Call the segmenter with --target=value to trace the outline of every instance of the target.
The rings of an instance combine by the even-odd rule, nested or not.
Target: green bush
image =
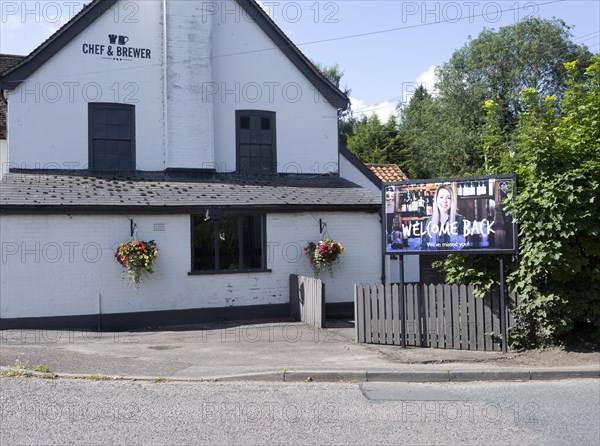
[[[542,97],[533,89],[524,90],[522,95],[523,111],[520,115],[517,130],[509,135],[502,129],[495,102],[487,101],[487,120],[483,146],[487,173],[518,173],[518,186],[507,209],[519,225],[519,253],[508,262],[507,285],[521,296],[517,317],[518,324],[511,332],[512,346],[523,346],[561,342],[575,336],[598,343],[600,336],[600,57],[594,56],[583,81],[576,81],[576,62],[564,64],[571,76],[558,114],[554,97]],[[497,261],[492,258],[451,256],[442,264],[451,283],[469,281],[482,291],[497,282]]]

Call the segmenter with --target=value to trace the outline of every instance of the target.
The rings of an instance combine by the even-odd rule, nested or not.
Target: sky
[[[460,48],[486,28],[495,29],[512,24],[527,17],[559,18],[572,27],[573,42],[587,45],[591,52],[600,53],[600,0],[495,1],[412,1],[390,0],[296,1],[262,0],[261,5],[287,35],[311,60],[327,65],[338,64],[344,74],[340,87],[351,89],[350,95],[355,115],[376,113],[383,120],[394,114],[398,103],[406,103],[418,85],[423,84],[429,90],[434,90],[435,68],[447,62],[454,51]],[[0,0],[0,53],[26,55],[51,35],[87,3],[74,0],[50,0],[24,1]]]

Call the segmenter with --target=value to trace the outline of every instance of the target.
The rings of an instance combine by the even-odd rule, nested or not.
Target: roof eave
[[[0,79],[0,89],[13,90],[51,58],[56,54],[70,41],[78,35],[115,4],[119,0],[96,0],[89,5],[62,28],[32,52],[22,61],[5,72]]]
[[[120,206],[98,205],[0,205],[0,215],[50,214],[59,215],[72,214],[129,214],[133,213],[140,214],[190,214],[201,213],[207,208],[221,208],[233,211],[246,211],[250,210],[263,213],[278,213],[320,211],[373,212],[379,211],[381,203],[363,204],[295,204],[283,205],[279,204],[267,205],[224,205],[200,206],[146,205],[126,205]]]

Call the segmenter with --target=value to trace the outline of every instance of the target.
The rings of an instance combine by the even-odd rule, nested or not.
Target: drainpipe
[[[162,4],[163,14],[163,124],[164,128],[163,145],[164,167],[167,168],[168,145],[169,141],[168,132],[169,128],[168,123],[168,82],[167,78],[168,74],[168,53],[167,46],[168,42],[167,33],[167,0],[163,0]]]
[[[387,284],[386,283],[386,258],[389,258],[386,254],[382,252],[381,273],[381,280],[383,285]],[[384,222],[382,217],[380,220],[381,229],[383,230],[383,226]],[[381,208],[380,212],[380,216],[382,215],[383,211]]]

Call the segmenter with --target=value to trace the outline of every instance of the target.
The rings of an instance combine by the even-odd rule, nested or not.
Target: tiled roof
[[[4,54],[0,54],[0,75],[23,60],[25,56],[12,55]],[[6,105],[3,99],[4,98],[0,98],[0,139],[3,139],[7,136],[5,131],[7,122],[7,112]]]
[[[397,182],[409,180],[404,173],[396,164],[365,164],[382,182]]]
[[[29,171],[25,173],[14,172],[6,173],[0,185],[0,212],[7,212],[11,209],[33,209],[49,208],[63,212],[79,208],[94,208],[112,211],[128,208],[162,209],[168,213],[185,208],[200,208],[209,206],[246,207],[277,209],[292,207],[300,209],[323,207],[333,210],[347,208],[378,208],[381,199],[353,183],[334,175],[275,175],[261,178],[231,174],[209,174],[193,179],[167,179],[163,173],[145,173],[134,178],[106,178],[81,174],[73,175],[43,174]]]
[[[17,55],[1,54],[0,55],[0,74],[1,74],[18,63],[23,60],[26,56]]]

